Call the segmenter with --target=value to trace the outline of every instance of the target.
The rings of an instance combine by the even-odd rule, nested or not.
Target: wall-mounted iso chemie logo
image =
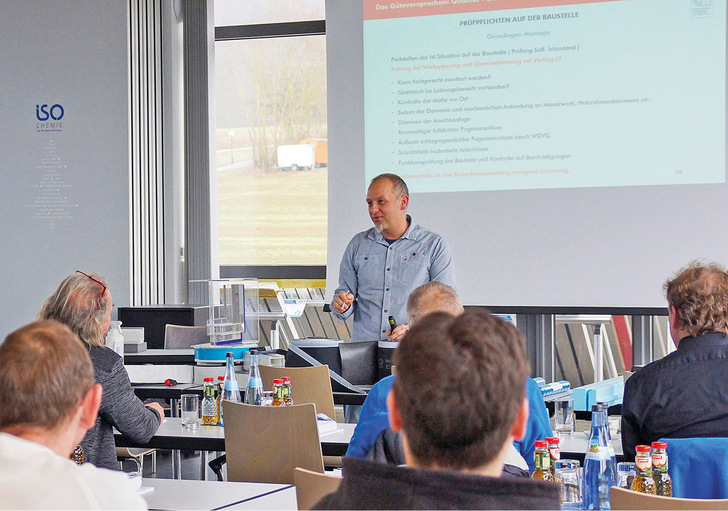
[[[63,122],[62,120],[65,114],[65,109],[61,104],[57,103],[37,103],[35,106],[35,115],[36,121],[35,123],[37,132],[61,132],[63,129]]]

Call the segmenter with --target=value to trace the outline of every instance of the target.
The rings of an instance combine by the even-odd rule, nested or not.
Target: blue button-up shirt
[[[397,323],[407,323],[406,303],[410,293],[416,288],[435,279],[456,289],[456,283],[452,252],[447,242],[443,237],[419,226],[408,216],[409,226],[402,236],[390,244],[375,227],[357,234],[348,245],[342,259],[339,272],[339,285],[334,294],[334,298],[342,291],[350,292],[356,297],[352,305],[344,314],[333,312],[343,320],[354,314],[352,342],[386,339],[389,328],[388,317],[393,315]]]

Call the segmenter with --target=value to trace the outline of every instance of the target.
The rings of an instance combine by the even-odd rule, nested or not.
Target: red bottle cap
[[[283,384],[283,379],[274,379],[273,382],[273,384]]]
[[[655,449],[666,449],[667,447],[667,443],[665,442],[656,441],[652,443],[652,448]]]
[[[211,382],[215,380],[211,377],[206,377],[205,379],[204,377],[204,382]]]
[[[285,377],[283,378],[284,382],[290,382],[291,380],[291,378],[289,377]]]
[[[218,376],[218,380],[220,381],[224,381],[225,377],[223,376]]]
[[[557,437],[549,437],[544,440],[549,444],[558,444],[560,441],[561,440]]]
[[[647,445],[640,445],[636,446],[636,452],[641,453],[648,453],[651,451],[651,447]]]
[[[534,447],[539,448],[539,447],[546,448],[547,446],[547,441],[543,440],[538,440],[534,442]]]

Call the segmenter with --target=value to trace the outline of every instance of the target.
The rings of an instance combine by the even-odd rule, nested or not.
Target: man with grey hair
[[[406,299],[417,286],[436,279],[455,288],[456,283],[452,252],[448,243],[443,237],[416,224],[408,214],[409,192],[406,183],[396,174],[381,174],[373,179],[368,189],[366,200],[370,217],[375,226],[353,237],[346,249],[340,265],[339,282],[331,307],[335,315],[344,320],[354,314],[351,341],[399,340],[407,330],[403,327],[391,329],[388,319],[392,315],[399,324],[404,321]]]
[[[0,346],[0,496],[0,509],[147,509],[146,503],[138,494],[125,474],[95,467],[90,464],[78,465],[70,460],[69,456],[88,430],[94,426],[102,395],[101,385],[95,383],[92,363],[84,346],[68,327],[56,321],[40,321],[21,328],[10,334]]]

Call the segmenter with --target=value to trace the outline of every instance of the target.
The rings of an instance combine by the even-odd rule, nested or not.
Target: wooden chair
[[[616,511],[621,510],[723,510],[728,509],[728,499],[689,499],[657,496],[655,495],[644,494],[613,486],[610,490],[611,509]]]
[[[164,349],[185,349],[197,344],[204,344],[209,342],[209,338],[207,334],[207,326],[187,326],[166,324],[165,329]]]
[[[325,472],[316,418],[315,406],[311,403],[277,407],[258,406],[222,401],[225,426],[225,440],[228,481],[264,482],[294,484],[293,474],[294,468],[299,467],[321,473]]]
[[[293,479],[296,488],[297,506],[299,510],[309,510],[324,496],[336,491],[343,477],[322,474],[298,467],[294,469]]]
[[[294,404],[312,403],[316,404],[316,412],[325,414],[335,420],[336,416],[328,365],[294,368],[284,368],[261,365],[259,367],[265,390],[272,390],[273,379],[287,376],[291,378],[292,393]]]

